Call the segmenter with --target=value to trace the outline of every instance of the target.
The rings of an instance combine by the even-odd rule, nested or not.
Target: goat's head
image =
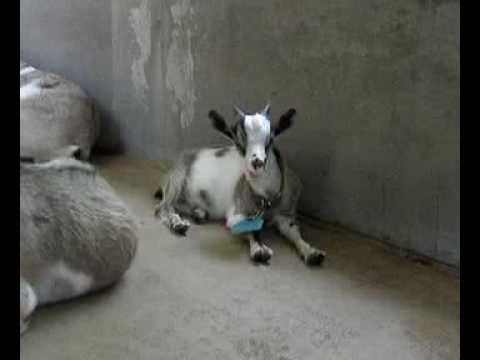
[[[209,112],[214,128],[225,136],[234,143],[241,154],[245,157],[247,169],[253,176],[264,170],[269,154],[275,138],[290,127],[293,123],[293,118],[297,111],[292,108],[282,115],[277,124],[272,125],[270,119],[270,105],[267,105],[261,112],[250,114],[243,111],[235,106],[235,111],[239,118],[233,126],[229,126],[221,115],[213,109]]]

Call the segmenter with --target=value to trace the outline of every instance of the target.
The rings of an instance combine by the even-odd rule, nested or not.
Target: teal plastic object
[[[232,226],[231,231],[235,235],[261,230],[263,226],[264,222],[263,218],[259,217],[254,217],[256,218],[251,218],[245,219],[239,222]]]

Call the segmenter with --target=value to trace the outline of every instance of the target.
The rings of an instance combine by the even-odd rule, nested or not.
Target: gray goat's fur
[[[291,109],[283,115],[275,126],[270,127],[269,113],[270,105],[262,111],[255,114],[248,114],[238,108],[234,108],[240,117],[235,126],[229,126],[217,112],[211,111],[209,115],[213,122],[214,128],[231,140],[235,145],[219,149],[209,148],[187,151],[182,154],[168,175],[165,186],[157,191],[156,196],[162,199],[155,209],[155,213],[174,233],[185,235],[190,225],[189,221],[183,217],[189,217],[199,224],[208,220],[225,220],[228,228],[245,219],[261,212],[267,225],[273,225],[288,239],[294,244],[304,261],[310,265],[322,263],[326,253],[313,247],[303,240],[296,219],[297,205],[302,189],[300,180],[286,164],[280,153],[273,145],[274,138],[291,126],[295,110]],[[267,262],[274,252],[261,241],[260,232],[246,234],[250,244],[250,255],[253,261]]]
[[[74,298],[106,287],[116,282],[129,268],[136,254],[137,244],[136,222],[126,207],[103,178],[97,174],[92,166],[70,158],[53,160],[42,164],[20,163],[20,321],[21,333],[26,329],[27,321],[37,305],[45,304]]]
[[[92,101],[78,85],[55,74],[39,71],[21,60],[20,65],[20,150],[21,156],[31,157],[37,162],[47,161],[59,157],[75,157],[82,160],[88,160],[92,149],[99,135],[99,117],[98,112]]]

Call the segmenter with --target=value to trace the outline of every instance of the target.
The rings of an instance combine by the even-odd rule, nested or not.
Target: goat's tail
[[[189,228],[190,227],[190,223],[179,215],[175,208],[175,205],[183,189],[183,177],[175,169],[169,176],[164,188],[161,187],[155,192],[154,197],[160,201],[155,208],[155,216],[160,218],[160,219],[170,230],[176,234],[184,236]]]

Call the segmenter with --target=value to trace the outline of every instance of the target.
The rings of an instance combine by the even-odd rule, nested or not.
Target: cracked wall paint
[[[181,127],[186,128],[192,123],[194,116],[194,108],[196,99],[194,89],[194,63],[191,46],[191,25],[193,13],[193,9],[189,0],[181,0],[171,6],[170,10],[173,22],[173,27],[171,35],[171,40],[167,57],[166,82],[166,86],[173,94],[176,100],[174,110],[179,111]]]
[[[134,8],[130,10],[129,23],[134,32],[136,41],[140,51],[139,55],[133,62],[131,68],[131,80],[134,86],[136,92],[139,98],[146,107],[149,107],[148,95],[149,87],[145,70],[146,65],[149,60],[151,52],[151,15],[150,11],[149,0],[141,0],[138,8]]]

